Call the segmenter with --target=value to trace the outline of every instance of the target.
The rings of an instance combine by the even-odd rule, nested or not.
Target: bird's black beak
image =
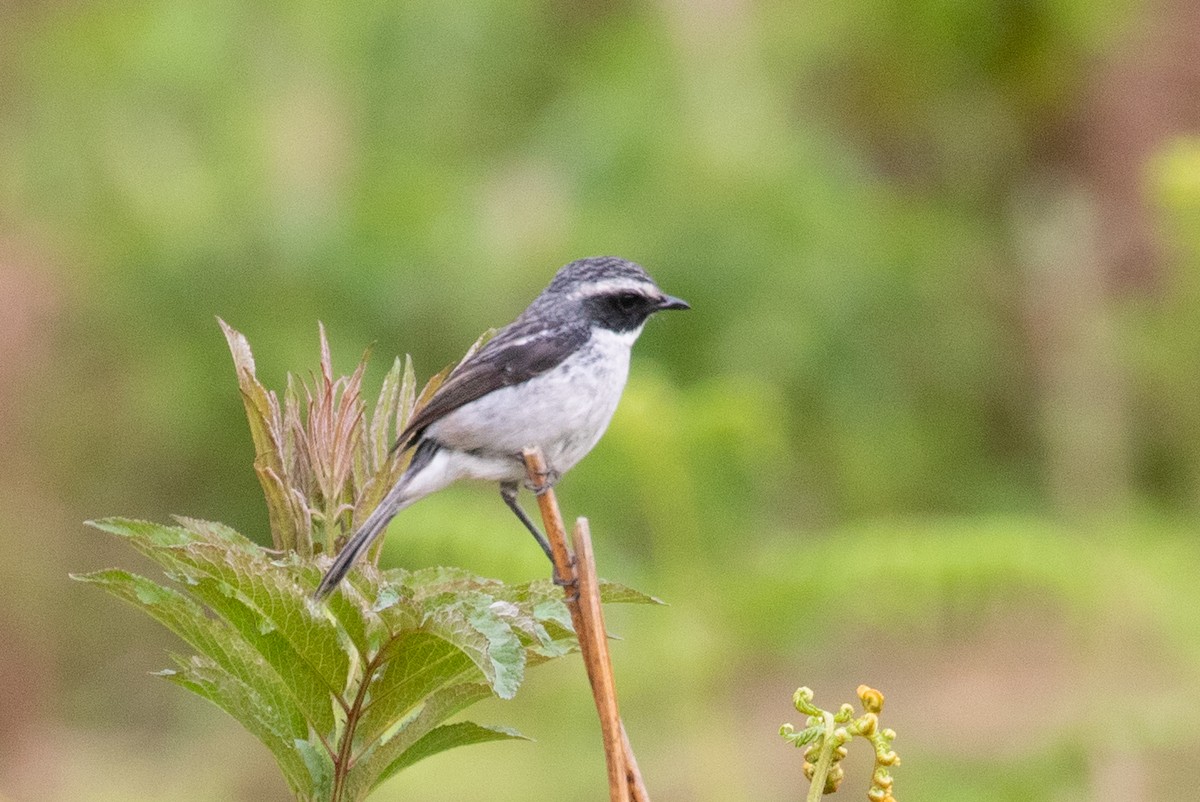
[[[691,308],[687,302],[679,298],[665,294],[658,304],[657,310],[686,310]]]

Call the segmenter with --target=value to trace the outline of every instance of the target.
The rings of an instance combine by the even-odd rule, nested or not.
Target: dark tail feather
[[[320,600],[328,596],[346,575],[357,560],[365,553],[398,511],[406,505],[402,495],[404,481],[390,492],[339,552],[330,569],[326,572],[314,594],[314,598]]]
[[[426,439],[419,444],[404,474],[354,534],[335,558],[334,563],[322,579],[313,596],[319,601],[329,595],[345,576],[356,561],[365,553],[395,515],[417,499],[405,496],[411,478],[427,466],[440,449],[440,445],[434,441]]]

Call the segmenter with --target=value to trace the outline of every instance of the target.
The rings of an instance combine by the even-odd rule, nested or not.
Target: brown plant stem
[[[341,696],[336,697],[347,712],[346,722],[343,729],[337,755],[334,762],[334,776],[330,802],[343,802],[347,777],[353,764],[353,742],[356,729],[361,716],[365,709],[364,705],[367,691],[377,669],[384,650],[380,650],[368,663],[364,669],[362,680],[357,690],[352,704],[347,706]]]
[[[627,734],[622,721],[621,726],[621,735],[626,761],[627,778],[632,802],[651,802]]]
[[[577,520],[573,533],[574,557],[568,548],[564,523],[553,489],[544,483],[549,471],[540,450],[535,448],[522,451],[531,483],[537,490],[538,503],[553,557],[555,573],[564,588],[566,602],[579,643],[600,720],[605,749],[611,802],[650,802],[619,713],[595,566],[587,521],[584,517]]]
[[[628,786],[631,802],[648,802],[648,796],[623,723],[620,718],[603,613],[588,520],[580,516],[573,530],[573,542],[576,558],[576,573],[579,584],[578,602],[594,659],[588,662],[589,676],[603,726],[607,720],[608,727],[605,731],[606,747],[611,743],[610,738],[617,742],[614,747],[622,753],[624,764],[623,769],[624,785]]]

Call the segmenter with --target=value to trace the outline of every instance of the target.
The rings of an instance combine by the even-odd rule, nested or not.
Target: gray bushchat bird
[[[520,452],[527,447],[540,447],[550,471],[550,485],[587,455],[605,431],[618,404],[627,379],[631,348],[651,315],[662,310],[690,308],[684,300],[665,294],[638,264],[615,257],[591,257],[562,266],[550,283],[514,321],[498,331],[496,335],[457,367],[399,435],[395,448],[414,451],[408,468],[341,550],[315,592],[318,599],[328,595],[400,510],[458,480],[467,478],[499,482],[501,496],[550,557],[547,541],[517,502],[517,491],[527,472]]]

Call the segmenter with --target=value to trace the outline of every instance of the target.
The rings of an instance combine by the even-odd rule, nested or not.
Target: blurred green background
[[[276,4],[208,0],[0,3],[0,800],[286,800],[268,753],[215,708],[149,676],[180,643],[132,609],[66,579],[67,571],[146,564],[79,522],[116,513],[164,521],[172,513],[225,521],[262,542],[267,526],[232,368],[214,314],[248,334],[269,387],[317,365],[316,320],[329,326],[337,367],[347,371],[372,342],[371,394],[394,353],[411,352],[423,377],[456,358],[481,330],[508,322],[566,260],[606,252],[635,259],[696,311],[655,321],[638,345],[626,398],[601,446],[559,486],[568,514],[590,515],[602,574],[664,597],[670,607],[613,610],[614,658],[628,728],[655,800],[731,802],[802,798],[801,757],[775,734],[800,683],[833,708],[865,681],[884,690],[902,759],[897,788],[901,800],[1167,800],[1193,793],[1200,742],[1193,701],[1200,682],[1200,226],[1200,6],[1189,0],[904,0],[806,4],[764,0]],[[537,741],[483,746],[431,758],[385,786],[378,800],[603,799],[605,772],[583,668],[574,658],[532,672],[515,703],[486,703],[474,717],[517,726]],[[426,501],[396,519],[384,558],[396,565],[454,564],[515,581],[545,574],[544,559],[488,487],[463,486]],[[861,799],[870,765],[860,749],[841,795]]]

